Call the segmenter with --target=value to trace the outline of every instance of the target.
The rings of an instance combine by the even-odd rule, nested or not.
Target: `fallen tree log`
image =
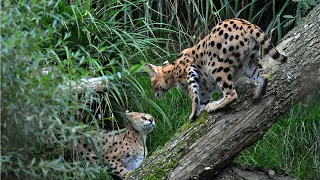
[[[82,94],[86,91],[105,92],[108,88],[109,83],[109,79],[105,76],[101,76],[99,77],[95,77],[81,78],[81,79],[77,81],[69,80],[65,80],[58,86],[58,90],[62,92],[66,91],[70,91],[78,94]],[[53,72],[57,71],[57,68],[53,67],[49,67],[39,70],[41,71],[36,70],[31,73],[31,76],[35,76],[36,74],[41,75],[47,75],[51,72]]]
[[[68,90],[74,92],[78,94],[82,94],[87,90],[98,92],[103,92],[107,90],[108,88],[108,78],[104,76],[100,76],[102,77],[88,78],[83,78],[78,81],[67,81],[63,83],[63,84],[58,87],[60,87],[62,91],[64,91]]]
[[[320,4],[311,11],[307,17],[303,18],[303,22],[288,33],[276,49],[288,56],[288,62],[284,64],[280,65],[268,57],[262,60],[264,68],[271,76],[266,95],[261,99],[257,101],[253,101],[253,94],[252,84],[246,82],[236,86],[240,98],[227,109],[222,110],[208,114],[203,112],[197,120],[193,124],[188,122],[180,128],[180,131],[168,142],[160,149],[156,151],[142,163],[140,167],[131,173],[129,179],[176,179],[180,180],[189,179],[212,179],[220,171],[224,168],[244,149],[261,139],[266,132],[293,104],[306,98],[312,91],[320,89]]]

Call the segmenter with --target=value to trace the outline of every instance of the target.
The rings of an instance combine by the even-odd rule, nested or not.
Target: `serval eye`
[[[141,118],[146,121],[148,119],[146,117],[142,116]]]

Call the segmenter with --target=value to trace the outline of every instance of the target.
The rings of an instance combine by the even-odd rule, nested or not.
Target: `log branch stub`
[[[108,86],[108,78],[103,76],[99,77],[91,78],[83,78],[76,82],[74,81],[67,81],[60,85],[60,89],[63,91],[67,91],[66,90],[70,91],[75,92],[78,94],[82,94],[87,90],[98,92],[103,92],[107,90]]]

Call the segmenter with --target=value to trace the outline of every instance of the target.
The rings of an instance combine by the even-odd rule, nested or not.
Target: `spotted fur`
[[[147,155],[146,140],[147,134],[150,133],[155,125],[154,119],[151,115],[137,112],[131,112],[127,111],[126,114],[127,118],[131,121],[127,125],[125,131],[121,132],[117,131],[105,131],[99,132],[95,131],[93,141],[97,154],[89,142],[84,138],[79,140],[79,142],[77,145],[77,149],[80,155],[84,160],[89,162],[95,166],[99,166],[102,162],[104,166],[107,165],[115,174],[121,178],[126,178],[127,173],[137,168],[146,156]],[[100,150],[100,145],[102,145],[102,153]]]
[[[157,66],[150,64],[146,64],[145,67],[150,70],[148,73],[151,79],[151,86],[155,95],[159,97],[163,95],[165,91],[177,86],[188,92],[192,99],[192,112],[189,118],[191,120],[195,120],[203,109],[211,112],[224,107],[237,99],[237,94],[234,85],[234,80],[241,76],[246,76],[253,79],[257,82],[257,88],[254,94],[254,98],[257,99],[265,93],[267,85],[267,76],[264,72],[258,60],[263,54],[267,54],[277,61],[282,63],[286,62],[287,57],[279,53],[261,29],[256,25],[242,19],[230,19],[222,22],[215,26],[208,35],[191,48],[183,50],[177,59],[171,64],[166,64],[162,66]],[[219,89],[223,91],[223,96],[221,100],[210,102],[210,98],[213,91]]]

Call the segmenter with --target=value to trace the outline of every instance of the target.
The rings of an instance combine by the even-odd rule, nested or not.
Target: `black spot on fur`
[[[278,59],[280,56],[280,54],[281,53],[277,52],[271,57],[274,59]]]
[[[214,69],[212,72],[212,74],[216,74],[215,73],[217,69]]]
[[[195,101],[197,104],[201,104],[199,102],[199,98],[197,97],[196,96]]]
[[[200,45],[198,45],[197,50],[201,49],[200,48]]]
[[[224,35],[225,39],[228,39],[229,36],[228,33],[225,33]]]
[[[231,41],[235,38],[233,37],[235,36],[231,35],[230,34],[229,41]]]
[[[262,40],[260,44],[263,45],[264,45],[264,44],[268,39],[269,38],[265,35],[263,40]]]
[[[239,53],[235,53],[234,55],[236,58],[241,56],[241,54]]]
[[[237,41],[239,39],[239,35],[236,35],[235,38]]]
[[[222,45],[221,43],[217,43],[217,48],[220,49],[221,49]]]
[[[219,67],[217,71],[218,72],[222,71],[223,67]]]
[[[255,68],[251,76],[252,78],[256,72],[257,68]]]
[[[217,77],[216,80],[216,82],[218,82],[222,80],[222,78],[221,77]]]
[[[224,81],[223,86],[224,88],[228,88],[230,86],[225,82]]]
[[[229,51],[233,51],[234,50],[234,46],[230,46],[229,49]]]
[[[232,75],[230,74],[228,74],[227,78],[230,82],[232,79]]]
[[[222,30],[219,31],[219,36],[221,36],[222,35],[224,31]]]
[[[240,41],[240,45],[243,46],[244,46],[244,42],[242,41]]]
[[[230,71],[230,69],[231,68],[227,67],[225,68],[224,69],[225,74],[226,73]]]
[[[265,49],[266,54],[267,53],[272,49],[273,49],[273,45],[272,44],[268,44],[270,45]]]
[[[214,41],[211,41],[211,46],[213,47],[215,43]]]
[[[193,50],[192,52],[193,56],[195,54],[195,50]]]
[[[226,48],[223,48],[223,53],[226,54],[227,52]]]

